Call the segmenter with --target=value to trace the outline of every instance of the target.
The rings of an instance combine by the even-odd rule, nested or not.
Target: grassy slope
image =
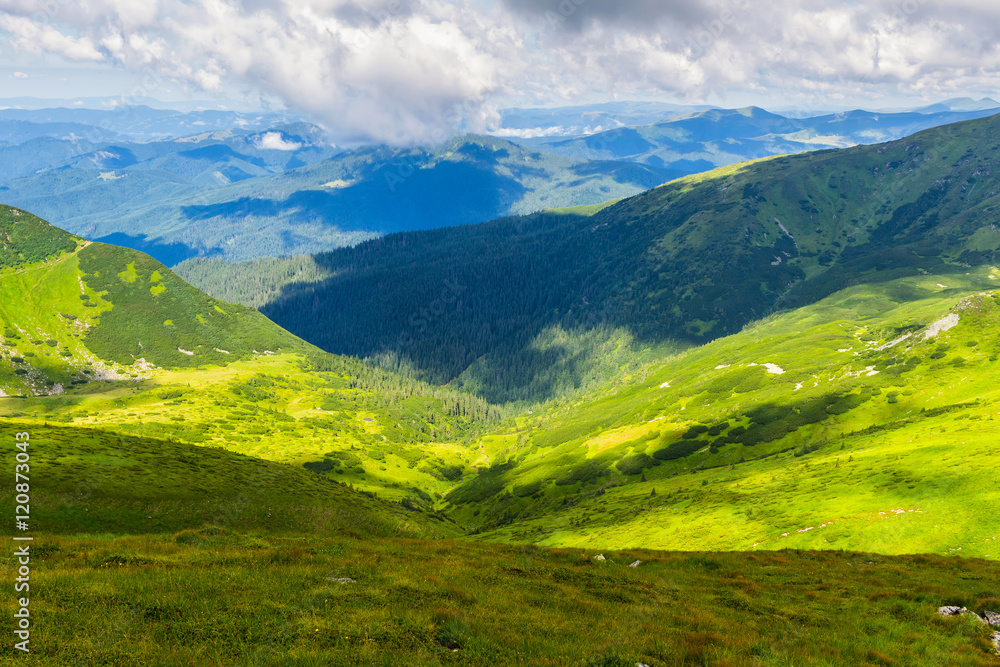
[[[362,363],[325,354],[275,326],[251,308],[218,302],[190,287],[163,266],[139,252],[77,240],[25,212],[7,214],[32,233],[18,241],[19,256],[10,255],[0,275],[0,325],[5,330],[0,352],[0,387],[9,398],[0,399],[0,414],[26,426],[52,422],[192,445],[210,445],[242,454],[297,465],[318,463],[322,475],[400,500],[407,498],[425,506],[452,487],[461,470],[481,456],[463,442],[484,425],[473,413],[481,403],[365,367]]]
[[[485,527],[488,538],[576,546],[718,549],[842,548],[894,553],[934,552],[1000,558],[1000,521],[992,509],[1000,498],[994,484],[996,457],[998,348],[993,333],[1000,317],[1000,302],[994,295],[974,296],[1000,279],[1000,273],[986,269],[957,274],[925,276],[850,288],[812,306],[767,319],[617,384],[604,394],[525,418],[517,433],[487,441],[484,450],[495,463],[512,459],[516,466],[482,473],[449,496],[457,502],[475,500],[453,515],[466,525]],[[923,332],[950,313],[960,316],[958,326],[923,341]],[[876,349],[906,332],[915,335],[890,349]],[[767,373],[765,363],[778,365],[784,374]]]
[[[206,525],[276,532],[298,531],[319,534],[347,533],[356,535],[387,536],[400,535],[434,537],[456,533],[442,517],[432,518],[367,496],[304,469],[232,453],[217,447],[200,447],[167,440],[122,435],[102,429],[2,422],[0,427],[6,434],[25,429],[30,433],[31,529],[47,534],[94,534],[121,535],[171,532]],[[13,487],[0,494],[5,505],[13,506]]]
[[[959,604],[978,610],[997,606],[999,566],[979,560],[819,553],[719,554],[637,551],[606,553],[606,562],[593,561],[594,551],[557,551],[441,541],[333,539],[287,535],[279,537],[213,530],[184,532],[175,536],[51,538],[35,545],[32,579],[37,626],[32,636],[32,664],[164,665],[577,665],[609,667],[688,665],[996,665],[985,627],[966,619],[937,617],[938,605]],[[13,597],[0,598],[1,613],[12,614]],[[12,642],[4,642],[0,655],[11,660]],[[0,559],[13,568],[14,558],[7,552]],[[330,580],[344,577],[357,581],[348,585]]]

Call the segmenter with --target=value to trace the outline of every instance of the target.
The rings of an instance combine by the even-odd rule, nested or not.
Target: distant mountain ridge
[[[364,147],[343,153],[317,143],[308,125],[291,125],[264,132],[217,132],[164,142],[114,143],[75,157],[62,168],[7,181],[0,192],[1,201],[39,212],[75,233],[140,249],[172,264],[199,254],[241,259],[306,253],[350,245],[383,233],[481,222],[504,215],[578,204],[592,204],[637,193],[685,173],[626,162],[585,160],[541,153],[501,139],[471,135],[456,138],[437,148]],[[292,150],[267,148],[281,142]]]
[[[686,170],[692,173],[751,159],[820,149],[872,144],[898,139],[932,127],[988,116],[1000,112],[997,106],[984,101],[967,105],[974,108],[953,111],[946,102],[934,108],[901,113],[887,113],[858,110],[798,118],[776,114],[757,107],[737,109],[710,109],[679,116],[648,125],[617,128],[583,137],[518,139],[521,143],[560,154],[591,159],[629,160],[659,167]]]

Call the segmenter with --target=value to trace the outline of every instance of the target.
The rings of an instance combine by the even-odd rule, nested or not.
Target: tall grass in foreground
[[[1000,665],[990,648],[987,629],[966,619],[938,617],[937,606],[957,603],[976,610],[1000,608],[1000,564],[979,560],[925,556],[891,557],[842,552],[684,553],[637,551],[605,553],[606,562],[595,561],[596,553],[462,542],[239,534],[208,526],[171,535],[132,537],[92,536],[36,538],[31,585],[34,625],[31,656],[14,655],[12,640],[0,645],[0,663],[32,665],[622,665]],[[14,600],[0,595],[1,614],[10,619]],[[0,558],[9,572],[14,560],[7,553]]]

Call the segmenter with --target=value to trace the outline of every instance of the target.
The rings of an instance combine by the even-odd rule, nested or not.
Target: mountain
[[[309,260],[254,262],[229,274],[260,270],[281,282],[327,274],[289,290],[312,316],[321,297],[347,285],[373,320],[394,321],[376,299],[404,295],[400,356],[453,325],[476,346],[520,316],[556,323],[528,345],[544,367],[580,383],[576,391],[542,404],[499,408],[460,391],[419,381],[398,355],[396,372],[320,351],[246,307],[215,301],[143,253],[73,237],[20,209],[0,206],[0,387],[0,421],[9,433],[30,433],[23,483],[0,492],[10,507],[31,492],[30,582],[46,587],[45,629],[31,646],[40,664],[357,664],[711,664],[995,664],[990,628],[970,615],[940,616],[940,605],[957,605],[980,615],[997,608],[995,449],[1000,310],[990,213],[995,205],[991,169],[1000,123],[992,119],[939,129],[888,145],[773,159],[677,181],[624,201],[441,230],[398,234]],[[505,358],[494,349],[480,363],[480,393],[503,393]],[[646,349],[677,338],[677,354],[623,355],[621,348]],[[852,205],[871,211],[863,224],[847,223]],[[266,295],[277,284],[263,280],[246,292]]]
[[[847,288],[809,306],[776,315],[664,363],[655,363],[599,392],[524,419],[517,438],[492,451],[493,465],[449,494],[457,521],[475,526],[484,539],[603,549],[645,547],[688,550],[840,549],[886,553],[960,554],[972,558],[996,558],[997,520],[981,510],[1000,501],[993,484],[992,438],[1000,396],[996,389],[1000,350],[992,333],[1000,315],[996,268],[951,271],[875,282]]]
[[[494,402],[547,399],[594,383],[614,369],[640,362],[647,355],[673,352],[729,334],[777,310],[806,306],[850,284],[996,262],[997,191],[993,146],[1000,145],[1000,119],[993,117],[924,131],[903,141],[769,159],[678,180],[603,208],[545,213],[469,227],[393,235],[314,258],[322,280],[291,285],[261,310],[289,330],[330,351],[380,359],[391,368],[414,368],[433,383],[453,382]]]
[[[512,213],[524,213],[554,206],[594,203],[639,192],[679,176],[678,172],[624,162],[599,162],[562,157],[525,149],[504,140],[473,136],[461,137],[435,149],[367,147],[326,158],[302,132],[287,132],[275,138],[298,147],[293,153],[267,148],[257,133],[217,133],[169,142],[107,146],[77,158],[66,168],[8,181],[0,194],[2,201],[36,211],[77,234],[140,249],[173,264],[194,255],[212,255],[235,259],[304,253],[350,245],[383,233],[479,222]],[[273,164],[276,155],[287,163]]]
[[[977,100],[970,98],[952,98],[938,103],[922,107],[915,110],[920,113],[934,113],[954,111],[962,112],[965,111],[972,111],[993,110],[1000,109],[1000,103],[990,98],[984,98]]]
[[[17,100],[0,100],[0,128],[10,122],[28,122],[39,125],[48,125],[51,132],[58,132],[58,125],[69,125],[84,129],[76,132],[78,137],[96,136],[105,142],[115,136],[131,141],[146,141],[185,136],[201,133],[236,129],[254,131],[266,130],[274,126],[302,122],[300,115],[287,112],[253,112],[212,109],[179,111],[174,109],[154,108],[144,105],[107,105],[103,108],[90,108],[69,106],[41,108],[30,104],[18,104]]]
[[[576,136],[586,135],[621,127],[652,124],[666,119],[714,108],[706,105],[680,105],[656,102],[625,101],[596,104],[547,108],[506,108],[499,111],[501,119],[500,126],[490,134],[515,140],[543,137]]]
[[[64,459],[40,453],[53,501],[85,486],[109,503],[102,514],[110,531],[117,515],[122,532],[134,529],[141,513],[159,517],[150,526],[166,531],[197,527],[229,503],[254,503],[279,496],[278,487],[285,482],[303,493],[287,501],[308,509],[301,521],[311,522],[338,503],[313,480],[317,470],[329,473],[325,485],[337,480],[407,505],[370,507],[383,527],[394,512],[400,521],[439,535],[455,532],[442,517],[428,518],[420,510],[449,489],[478,454],[460,444],[502,418],[498,411],[480,400],[369,367],[357,361],[328,355],[282,330],[251,308],[220,302],[192,288],[154,259],[129,249],[91,242],[68,234],[22,210],[1,207],[0,218],[0,326],[0,421],[61,427],[51,438],[68,442]],[[178,459],[191,465],[200,459],[223,480],[232,479],[231,491],[218,497],[194,477],[177,488],[149,490],[151,470],[182,472]],[[50,529],[74,523],[51,505],[42,505]],[[170,509],[187,498],[198,501],[177,519]],[[59,463],[80,456],[73,475],[62,475]],[[109,461],[119,466],[111,477],[96,474]],[[282,517],[286,529],[308,525],[290,517]],[[212,447],[212,457],[198,457],[198,447]],[[255,468],[269,476],[258,482],[251,478]],[[91,465],[96,475],[80,477]],[[152,514],[144,503],[156,504]],[[226,525],[240,522],[232,515]]]
[[[575,138],[522,140],[526,145],[564,155],[594,159],[628,160],[659,167],[683,170],[692,173],[757,158],[828,148],[841,148],[861,144],[871,144],[899,139],[921,130],[969,119],[992,115],[998,110],[993,107],[962,110],[930,109],[905,113],[878,113],[859,110],[801,118],[792,118],[771,113],[755,107],[741,109],[710,109],[644,126],[619,128]]]
[[[1000,117],[936,128],[890,144],[774,158],[689,177],[596,210],[551,212],[471,227],[394,235],[315,258],[311,269],[328,272],[319,281],[293,283],[262,311],[322,346],[371,356],[389,369],[422,368],[426,376],[498,402],[522,402],[515,424],[479,441],[484,460],[444,497],[450,515],[483,539],[597,550],[646,547],[687,550],[822,549],[994,557],[998,523],[987,509],[1000,500],[993,488],[992,427],[1000,400],[995,388],[1000,352],[992,334],[1000,317],[995,152],[1000,143]]]

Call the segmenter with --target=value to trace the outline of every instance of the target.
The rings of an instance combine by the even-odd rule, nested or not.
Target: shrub
[[[651,457],[644,453],[640,453],[634,455],[628,456],[618,461],[615,465],[616,468],[626,475],[633,475],[640,474],[644,469],[655,465],[655,461]]]
[[[682,436],[682,438],[687,439],[693,439],[699,436],[699,435],[708,431],[709,427],[699,424],[697,424],[689,428]]]
[[[445,480],[450,481],[454,481],[458,479],[462,476],[463,469],[459,466],[444,466],[439,469],[440,476]],[[384,453],[381,457],[384,458]]]
[[[518,497],[525,497],[533,495],[541,491],[543,484],[541,479],[521,485],[514,486],[513,491],[514,495]]]
[[[693,441],[682,441],[673,443],[664,448],[657,451],[653,454],[654,458],[664,461],[676,460],[687,456],[706,446],[705,442],[698,440]]]
[[[556,480],[556,484],[561,486],[570,485],[580,482],[587,482],[595,479],[607,473],[606,468],[606,462],[596,459],[590,459],[574,467],[566,474],[562,477]]]
[[[856,394],[852,393],[840,397],[832,404],[826,408],[826,412],[832,415],[838,415],[843,414],[861,405],[870,399],[870,395]]]
[[[328,459],[324,459],[321,461],[307,462],[303,464],[303,467],[317,473],[323,473],[331,470],[339,466],[339,462]]]
[[[711,436],[718,436],[729,427],[729,421],[718,424],[715,424],[707,430],[707,434]]]

